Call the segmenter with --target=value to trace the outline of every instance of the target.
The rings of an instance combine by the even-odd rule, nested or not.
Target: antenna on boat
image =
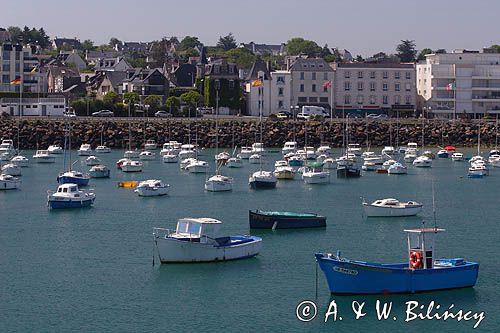
[[[432,195],[433,213],[434,227],[435,233],[437,233],[436,216],[435,201],[434,184],[434,180],[432,183]]]
[[[318,267],[319,263],[317,259],[316,258],[315,277],[315,298],[317,301],[318,297]]]

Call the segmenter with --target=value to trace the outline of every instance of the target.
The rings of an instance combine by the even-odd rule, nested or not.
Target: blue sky
[[[451,49],[460,48],[476,49],[493,44],[500,44],[500,0],[494,0],[356,0],[352,1],[342,0],[261,0],[239,1],[219,0],[201,1],[197,0],[185,1],[156,0],[142,1],[123,0],[119,1],[88,0],[84,1],[36,0],[6,1],[0,7],[0,27],[7,27],[11,25],[44,27],[51,37],[77,37],[83,40],[89,38],[98,43],[107,43],[110,37],[131,41],[150,41],[166,36],[177,36],[194,35],[207,45],[215,44],[219,36],[232,32],[239,42],[280,43],[296,36],[314,40],[322,46],[326,43],[331,47],[346,48],[354,54],[371,55],[379,51],[392,53],[400,39],[414,39],[419,49],[426,47]]]

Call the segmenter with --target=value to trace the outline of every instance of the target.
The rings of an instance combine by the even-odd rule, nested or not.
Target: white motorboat
[[[273,173],[272,172],[260,170],[253,173],[249,178],[249,185],[253,188],[257,189],[264,188],[275,188],[276,186],[277,180]]]
[[[10,175],[0,174],[0,190],[11,190],[19,188],[21,181],[17,178]]]
[[[24,156],[20,155],[17,155],[19,156],[16,156],[11,159],[11,163],[18,165],[20,167],[28,167],[29,163],[29,159]]]
[[[464,157],[463,153],[457,152],[456,152],[451,155],[452,162],[453,161],[464,161]]]
[[[253,155],[252,149],[251,147],[243,146],[245,147],[241,147],[240,153],[236,155],[240,158],[243,159],[249,159],[251,155]]]
[[[422,153],[422,156],[425,156],[429,158],[430,159],[435,159],[436,157],[436,156],[432,151],[428,150],[427,150]],[[438,156],[441,158],[444,156]],[[439,155],[439,152],[438,153]]]
[[[162,149],[160,152],[160,156],[161,154],[162,156],[170,152],[170,153],[177,154],[181,151],[181,148],[182,144],[176,141],[170,141],[168,142],[163,144]]]
[[[232,157],[227,160],[226,165],[229,168],[239,168],[243,167],[242,159],[238,157]]]
[[[362,154],[362,150],[359,144],[352,143],[347,145],[347,152],[355,155],[356,156],[361,156]]]
[[[259,164],[261,159],[261,155],[259,154],[252,154],[249,158],[249,163],[252,164]]]
[[[485,162],[485,158],[483,156],[477,155],[475,156],[474,156],[469,159],[469,163],[471,164],[479,161],[484,162]]]
[[[116,165],[117,169],[121,169],[122,166],[124,162],[129,161],[129,159],[127,158],[123,158],[119,159],[116,163]]]
[[[421,212],[422,208],[422,204],[412,201],[404,202],[400,202],[399,200],[391,198],[381,199],[377,200],[370,204],[363,200],[363,204],[364,212],[367,217],[396,217],[413,216]]]
[[[322,165],[318,163],[313,163],[306,166],[305,167],[302,176],[303,181],[307,184],[322,184],[329,183],[330,179],[330,174],[328,171],[324,171]]]
[[[97,157],[93,155],[87,157],[85,161],[87,166],[93,166],[97,165],[101,163],[101,160]]]
[[[375,171],[377,170],[379,166],[376,164],[372,162],[369,162],[365,161],[362,166],[362,170],[367,171]]]
[[[274,165],[275,167],[275,168],[284,166],[288,166],[288,165],[287,161],[283,160],[277,160]]]
[[[16,154],[16,150],[14,146],[13,141],[9,139],[3,139],[0,145],[0,160],[5,161],[9,161]]]
[[[417,152],[418,154],[418,144],[413,142],[409,142],[407,145],[406,153],[409,150],[413,150]]]
[[[50,145],[47,149],[50,154],[62,154],[64,151],[62,147],[58,145]]]
[[[297,142],[293,141],[289,141],[291,142],[285,142],[285,143],[281,151],[283,156],[289,153],[293,153],[296,152],[297,148]]]
[[[277,179],[284,180],[291,180],[295,178],[295,172],[294,168],[289,166],[287,164],[283,165],[275,166],[274,175]]]
[[[365,155],[363,158],[364,162],[368,162],[372,163],[376,165],[382,165],[384,161],[384,158],[380,155],[376,155],[375,153],[371,152],[367,153],[369,154],[365,154]]]
[[[227,152],[222,152],[215,155],[215,160],[217,163],[217,165],[225,165],[228,159],[231,157],[229,153]]]
[[[496,155],[491,155],[488,160],[489,165],[493,166],[494,167],[500,167],[500,154]]]
[[[204,188],[208,191],[213,192],[231,191],[233,186],[234,181],[232,177],[229,177],[218,174],[217,174],[208,178],[205,182]]]
[[[382,150],[382,155],[384,155],[393,156],[395,153],[395,148],[392,146],[385,146]]]
[[[252,144],[252,152],[253,154],[257,154],[264,155],[265,153],[265,149],[263,143],[259,143],[261,142]]]
[[[55,161],[55,157],[52,155],[46,150],[37,150],[35,154],[34,156],[33,154],[33,159],[38,163],[54,163]]]
[[[144,149],[147,150],[156,150],[157,148],[157,144],[155,140],[147,140],[145,144],[144,145]]]
[[[139,159],[142,160],[154,160],[156,156],[156,153],[148,150],[144,151],[142,151],[139,155]]]
[[[397,163],[397,161],[392,159],[390,159],[386,161],[382,164],[382,169],[388,170],[389,167],[395,163]]]
[[[241,235],[220,237],[219,230],[222,222],[212,218],[183,218],[178,221],[175,232],[170,232],[170,230],[161,228],[154,228],[154,245],[161,263],[184,262],[203,262],[222,261],[247,258],[257,255],[261,251],[262,240],[260,237],[250,236],[239,236]]]
[[[318,155],[316,159],[316,162],[321,163],[323,163],[325,159],[329,158],[329,155],[325,154],[320,154],[322,155]]]
[[[188,159],[181,160],[179,164],[180,169],[182,170],[186,170],[186,167],[190,164],[198,160],[195,158],[186,158]]]
[[[301,150],[297,151],[297,155],[303,159],[304,160],[310,160],[308,161],[316,160],[317,155],[314,149],[314,147],[308,146]]]
[[[179,155],[173,154],[169,152],[169,153],[166,154],[162,156],[162,161],[165,163],[177,163],[179,159],[178,156]]]
[[[209,166],[208,162],[200,160],[197,160],[193,161],[185,167],[186,170],[191,173],[207,173],[209,168]]]
[[[387,173],[390,174],[407,174],[407,167],[403,165],[403,164],[399,162],[396,162],[392,164],[387,168]]]
[[[336,160],[337,165],[340,166],[350,165],[351,164],[356,163],[356,155],[352,154],[354,153],[349,153],[349,154],[341,156],[338,158]]]
[[[1,167],[1,173],[6,175],[15,176],[21,176],[22,174],[21,167],[13,163],[9,163],[4,165]]]
[[[191,149],[183,149],[178,153],[178,157],[181,161],[182,160],[189,158],[196,158],[197,154],[195,150]],[[176,155],[170,153],[167,155]]]
[[[330,156],[332,152],[332,150],[330,146],[326,145],[323,145],[319,147],[316,152],[317,155],[323,155]]]
[[[91,167],[88,173],[91,178],[108,178],[110,175],[110,170],[107,166],[103,165],[96,165]]]
[[[169,184],[164,184],[161,180],[153,179],[149,179],[151,180],[147,180],[139,182],[139,183],[134,191],[136,193],[140,196],[161,196],[166,195],[168,194]]]
[[[82,144],[79,149],[78,151],[78,155],[81,156],[88,156],[92,155],[92,149],[90,144]]]
[[[476,177],[480,177],[487,176],[489,173],[489,171],[487,167],[484,163],[476,162],[474,163],[472,163],[468,170],[468,176],[472,178]]]
[[[432,165],[432,159],[426,156],[423,155],[418,157],[413,161],[413,165],[416,167],[431,167]]]
[[[124,172],[141,172],[143,167],[143,163],[142,162],[128,159],[122,163],[121,166],[121,170]]]
[[[108,147],[104,145],[99,145],[101,146],[97,146],[95,150],[95,153],[99,153],[100,154],[105,153],[109,153],[111,152],[111,148]]]
[[[124,158],[132,159],[136,159],[139,158],[140,152],[137,150],[126,150],[124,154]]]
[[[407,149],[405,154],[404,157],[404,161],[410,163],[411,163],[418,157],[417,152],[416,150],[412,149]]]
[[[58,186],[57,192],[47,191],[48,194],[47,199],[49,207],[53,209],[74,208],[78,208],[87,207],[93,204],[95,197],[95,193],[88,191],[80,190],[76,184],[68,183]]]

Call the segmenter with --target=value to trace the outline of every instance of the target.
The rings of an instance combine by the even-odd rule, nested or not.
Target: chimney
[[[286,70],[289,71],[290,71],[291,63],[290,65],[291,61],[290,57],[286,57]]]

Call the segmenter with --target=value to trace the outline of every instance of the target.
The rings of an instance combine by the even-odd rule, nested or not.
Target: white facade
[[[21,116],[62,116],[66,107],[66,102],[65,98],[22,98],[22,107]],[[19,116],[19,110],[20,100],[17,98],[4,98],[0,100],[0,114],[6,113],[12,116]]]
[[[272,113],[277,113],[281,111],[290,111],[291,101],[291,75],[290,71],[276,71],[271,73],[271,107]]]
[[[385,111],[392,111],[393,113],[397,111],[413,114],[416,108],[416,95],[415,68],[414,64],[382,63],[340,63],[336,65],[335,76],[335,85],[334,89],[335,93],[336,109],[337,112],[353,112],[367,113]]]
[[[486,53],[468,52],[459,50],[452,53],[427,55],[425,60],[417,65],[417,84],[418,94],[421,99],[421,107],[425,107],[429,111],[438,116],[452,118],[466,115],[475,118],[488,113],[500,113],[500,53]],[[453,85],[455,89],[450,89]]]
[[[291,106],[315,105],[322,106],[328,109],[334,104],[331,88],[324,87],[324,84],[329,81],[332,81],[333,87],[335,87],[334,72],[328,63],[322,59],[308,58],[309,59],[297,58],[290,68],[291,76]]]
[[[258,75],[262,84],[263,85],[257,86],[252,86],[252,81],[246,84],[247,100],[247,111],[249,115],[255,116],[259,116],[262,111],[262,116],[267,116],[273,112],[271,105],[271,97],[272,93],[271,88],[271,80],[265,79],[264,80],[265,76],[263,72],[259,72]]]
[[[0,91],[9,92],[19,92],[21,88],[21,85],[13,85],[9,83],[19,77],[23,78],[22,79],[23,92],[39,92],[40,82],[41,78],[38,69],[32,74],[32,69],[39,65],[38,59],[33,56],[34,47],[10,44],[5,43],[0,46]]]

